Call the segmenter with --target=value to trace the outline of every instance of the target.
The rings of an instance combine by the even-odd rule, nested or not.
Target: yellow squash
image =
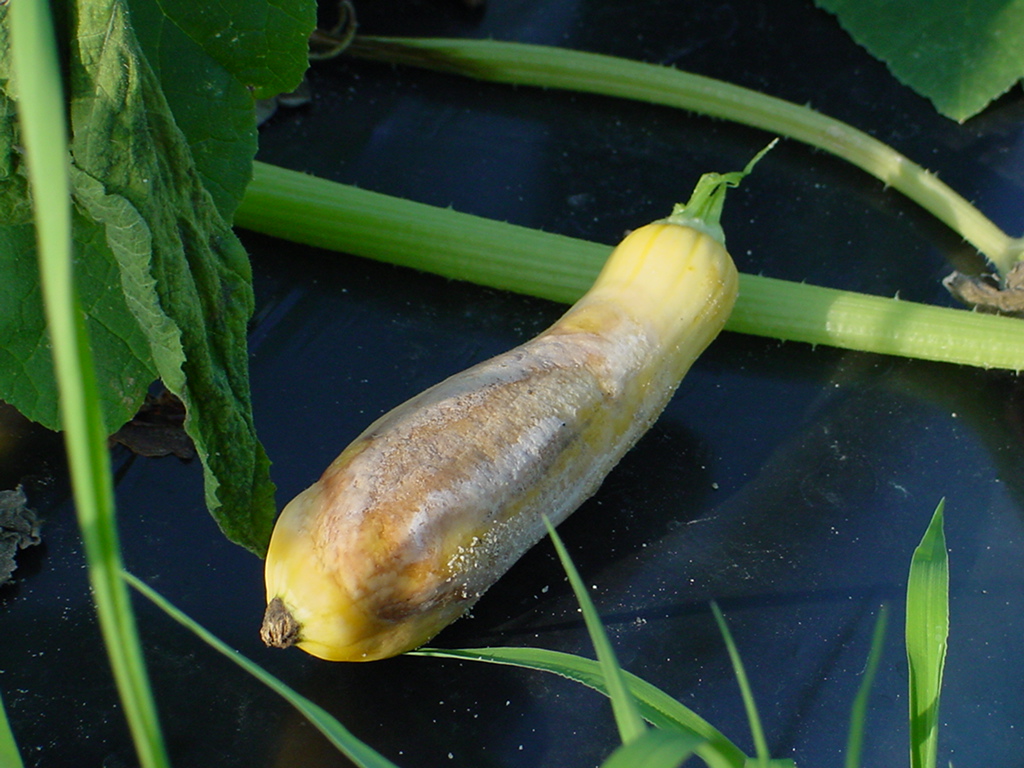
[[[718,223],[726,187],[737,184],[744,173],[703,176],[689,203],[665,219],[632,231],[614,251],[591,289],[551,327],[530,341],[441,382],[381,417],[353,441],[313,485],[287,504],[274,529],[265,566],[268,605],[261,633],[268,646],[297,646],[322,659],[355,661],[385,658],[418,647],[467,610],[545,532],[544,515],[557,525],[598,489],[605,476],[658,417],[694,360],[719,333],[734,304],[738,277]]]

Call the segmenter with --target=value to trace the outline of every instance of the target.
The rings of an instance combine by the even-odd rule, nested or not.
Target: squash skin
[[[556,526],[597,490],[606,475],[658,417],[692,363],[721,330],[735,302],[738,274],[723,244],[700,229],[663,220],[635,230],[615,249],[592,288],[549,328],[530,341],[445,380],[379,418],[349,445],[316,482],[287,505],[275,526],[266,561],[268,611],[261,634],[269,645],[292,645],[327,660],[361,661],[385,658],[418,647],[465,612],[527,550],[545,535],[544,515]]]

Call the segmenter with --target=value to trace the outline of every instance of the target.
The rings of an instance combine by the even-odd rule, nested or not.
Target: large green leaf
[[[978,113],[1024,77],[1024,0],[816,0],[817,5],[835,14],[843,28],[875,57],[884,61],[899,80],[931,100],[939,112],[960,122]]]
[[[136,411],[149,385],[157,377],[187,404],[186,426],[204,466],[208,506],[227,536],[258,553],[265,551],[274,514],[269,462],[255,435],[249,396],[246,328],[253,306],[249,261],[229,222],[249,177],[255,144],[253,97],[294,86],[306,65],[306,43],[316,18],[313,0],[253,0],[244,4],[180,4],[168,10],[155,0],[132,0],[130,18],[128,0],[78,1],[65,9],[72,162],[70,168],[75,207],[75,269],[81,303],[85,309],[102,392],[105,426],[112,433]],[[0,287],[0,395],[32,419],[54,428],[58,427],[56,394],[39,299],[39,280],[15,120],[18,92],[8,70],[6,9],[0,6],[0,263],[5,279]],[[137,41],[136,30],[145,30],[148,50]]]
[[[22,171],[16,117],[17,90],[11,76],[6,10],[0,7],[0,273],[5,277],[0,283],[0,397],[16,405],[24,414],[50,428],[58,430],[60,423],[49,342],[44,320],[27,183]],[[145,336],[127,305],[125,295],[110,288],[120,283],[117,263],[100,230],[90,218],[79,213],[73,217],[79,297],[87,313],[89,333],[98,357],[113,362],[100,370],[100,393],[105,425],[112,433],[138,409],[146,388],[156,376]]]
[[[7,43],[5,26],[0,23],[0,221],[9,224],[21,224],[30,221],[31,213],[28,203],[27,181],[19,172],[20,158],[15,105],[13,99],[9,97],[7,91],[9,84],[6,70],[9,50]]]
[[[234,0],[219,3],[197,2],[163,3],[156,0],[129,0],[133,27],[147,59],[157,77],[176,122],[187,139],[197,168],[223,217],[230,220],[250,178],[257,137],[253,98],[267,98],[296,88],[307,66],[308,37],[315,25],[315,3],[304,0]]]

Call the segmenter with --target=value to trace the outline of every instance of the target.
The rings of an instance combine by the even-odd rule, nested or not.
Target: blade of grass
[[[567,303],[575,301],[589,288],[612,247],[403,200],[258,162],[253,179],[235,217],[238,226],[285,239],[436,273],[447,277]],[[740,276],[740,296],[725,329],[766,337],[987,368],[1024,370],[1024,336],[1018,319],[938,307],[744,274]]]
[[[13,63],[19,91],[19,116],[33,197],[42,290],[60,400],[60,410],[78,520],[83,539],[94,603],[117,686],[141,764],[146,768],[163,768],[169,765],[135,627],[127,590],[120,578],[120,555],[115,524],[111,471],[90,348],[74,286],[72,270],[71,218],[65,107],[48,2],[12,2],[9,13]]]
[[[652,729],[630,743],[621,746],[602,764],[601,768],[676,768],[684,763],[694,752],[701,743],[700,739],[689,733],[667,730]]]
[[[169,616],[210,646],[264,684],[288,702],[301,714],[339,750],[360,768],[398,768],[395,764],[358,739],[328,712],[296,691],[251,660],[241,655],[167,600],[143,581],[127,571],[122,571],[121,575],[125,581]]]
[[[20,756],[16,742],[7,717],[2,698],[0,698],[0,767],[5,768],[23,768],[23,763]]]
[[[944,534],[944,498],[939,503],[920,543],[913,553],[908,581],[905,638],[909,669],[910,743],[911,768],[935,768],[937,757],[939,704],[949,627],[948,600],[948,557]]]
[[[582,580],[561,540],[550,521],[545,516],[545,524],[578,602],[608,688],[608,694],[623,745],[628,744],[643,735],[648,730],[626,683],[625,678],[596,609]]]
[[[981,212],[935,176],[890,147],[858,129],[806,107],[725,82],[663,66],[648,64],[616,57],[547,46],[486,40],[357,37],[345,52],[353,56],[432,69],[490,81],[570,90],[631,99],[679,108],[760,128],[774,135],[790,137],[833,154],[857,166],[912,199],[975,246],[990,259],[1003,277],[1024,254],[1024,238],[1013,238],[1004,233]]]
[[[771,759],[751,688],[736,645],[726,622],[724,616],[716,602],[711,601],[711,609],[728,651],[735,675],[740,688],[751,731],[757,757],[755,764],[764,767],[770,765]]]
[[[742,768],[747,760],[744,753],[708,722],[660,689],[631,673],[623,671],[625,682],[635,701],[642,717],[656,728],[682,730],[700,737],[704,742],[696,751],[711,768]],[[448,649],[422,648],[409,654],[414,655],[485,662],[553,673],[608,695],[606,680],[598,662],[592,659],[547,649],[533,648],[493,647],[477,649]]]
[[[865,723],[869,696],[881,657],[888,616],[888,605],[882,605],[876,620],[866,665],[857,694],[852,704],[844,768],[860,768]]]

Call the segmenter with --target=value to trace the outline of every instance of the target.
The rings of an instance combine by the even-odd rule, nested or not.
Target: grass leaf
[[[24,768],[14,736],[9,724],[3,702],[0,697],[0,765],[3,768]]]
[[[120,551],[115,523],[111,470],[92,354],[73,275],[72,221],[65,110],[54,32],[47,2],[17,2],[10,9],[9,17],[14,70],[21,96],[19,114],[32,195],[43,301],[49,333],[77,517],[83,540],[94,604],[122,703],[140,762],[144,768],[165,768],[169,765],[143,661],[127,589],[120,577]]]
[[[636,703],[642,717],[657,728],[679,730],[693,734],[703,741],[697,752],[708,765],[714,768],[743,768],[746,758],[743,752],[707,721],[654,685],[631,673],[623,671],[625,682]],[[488,662],[553,673],[608,695],[608,688],[600,664],[595,660],[552,650],[535,648],[493,647],[477,649],[448,649],[422,648],[409,654],[414,655]]]
[[[122,576],[125,581],[174,620],[186,628],[208,645],[243,669],[283,698],[298,711],[337,748],[360,768],[398,768],[392,762],[358,739],[329,713],[321,707],[297,692],[254,662],[240,654],[203,627],[136,576],[126,571],[122,571]]]
[[[944,533],[944,498],[939,503],[920,543],[913,553],[908,581],[905,638],[909,666],[910,744],[911,768],[936,768],[940,696],[949,628],[948,589],[949,578],[948,557]]]
[[[769,765],[771,761],[769,752],[751,688],[736,645],[723,615],[716,602],[712,600],[711,607],[716,622],[725,642],[740,690],[747,715],[757,756],[756,765],[763,766]]]
[[[640,736],[647,730],[632,694],[626,684],[626,679],[615,655],[594,604],[580,575],[550,520],[545,516],[544,522],[569,581],[578,602],[603,675],[618,731],[625,744]]]
[[[596,609],[582,580],[561,540],[550,521],[545,516],[545,524],[579,604],[604,677],[615,718],[623,744],[628,744],[642,735],[647,729],[633,697],[626,684],[625,678]]]
[[[690,733],[670,730],[652,729],[629,743],[621,746],[602,764],[601,768],[676,768],[684,763],[701,743],[699,738]]]
[[[888,617],[888,605],[882,605],[875,623],[867,661],[860,686],[851,708],[850,723],[849,727],[844,768],[859,768],[861,764],[861,756],[868,701],[870,693],[882,653]]]

